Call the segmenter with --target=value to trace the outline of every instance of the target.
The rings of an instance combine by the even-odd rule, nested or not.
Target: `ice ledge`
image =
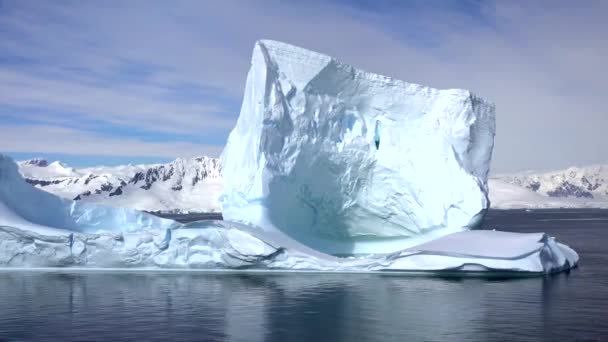
[[[0,267],[151,268],[184,269],[234,269],[292,271],[352,272],[483,272],[490,273],[513,272],[529,274],[542,274],[562,271],[576,266],[579,257],[572,249],[556,242],[545,234],[526,234],[491,231],[468,231],[457,233],[408,249],[386,255],[371,255],[363,257],[339,258],[311,250],[281,233],[264,233],[245,225],[222,221],[205,221],[182,226],[176,229],[148,230],[138,232],[90,234],[69,232],[59,235],[43,235],[35,232],[8,226],[0,226]]]

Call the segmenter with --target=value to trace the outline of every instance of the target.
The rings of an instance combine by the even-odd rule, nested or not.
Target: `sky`
[[[237,118],[253,45],[258,39],[274,39],[322,52],[361,69],[438,88],[466,88],[497,104],[497,128],[492,173],[505,173],[523,170],[545,170],[608,163],[608,110],[605,102],[608,74],[608,1],[382,1],[345,0],[265,1],[58,1],[0,0],[0,150],[19,160],[39,156],[77,166],[164,162],[180,157],[205,155],[218,156]]]

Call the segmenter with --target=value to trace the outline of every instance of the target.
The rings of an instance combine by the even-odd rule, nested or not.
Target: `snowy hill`
[[[592,166],[579,168],[577,167],[572,167],[565,170],[539,173],[535,172],[527,172],[518,174],[498,176],[498,178],[508,183],[528,188],[533,191],[551,197],[570,198],[604,199],[608,198],[608,166]]]
[[[60,162],[49,163],[41,158],[19,162],[19,170],[27,182],[41,189],[65,198],[89,202],[101,203],[117,207],[127,207],[151,211],[177,211],[206,212],[219,211],[218,198],[222,190],[221,168],[217,159],[205,157],[186,159],[179,159],[167,164],[141,165],[125,165],[112,167],[72,168]]]
[[[499,175],[490,180],[490,194],[493,206],[498,208],[579,207],[595,207],[608,208],[608,166],[592,166],[588,167],[573,167],[563,170],[547,172],[535,172],[531,171],[507,175]]]
[[[130,207],[142,210],[156,211],[221,212],[219,200],[223,185],[219,160],[205,157],[187,159],[179,159],[167,164],[141,165],[124,165],[112,167],[72,168],[58,161],[50,163],[43,159],[35,159],[19,162],[19,169],[27,182],[41,189],[66,198],[106,204],[117,207]],[[594,166],[585,168],[570,168],[566,170],[543,173],[528,172],[494,177],[489,180],[491,204],[493,208],[502,209],[529,208],[608,208],[608,166]]]
[[[497,209],[524,209],[557,208],[608,208],[608,200],[585,199],[579,198],[569,198],[551,197],[540,194],[525,187],[509,183],[501,179],[493,178],[488,180],[491,207]]]

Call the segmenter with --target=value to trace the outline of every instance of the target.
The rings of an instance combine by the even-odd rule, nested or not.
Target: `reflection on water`
[[[0,271],[0,340],[148,340],[171,341],[183,340],[286,341],[308,340],[317,341],[352,341],[359,340],[382,341],[539,341],[600,341],[608,338],[608,255],[605,247],[608,243],[608,230],[600,220],[588,220],[584,223],[558,219],[608,216],[608,211],[583,214],[579,212],[511,213],[495,213],[486,220],[490,228],[518,231],[546,231],[571,245],[581,255],[581,266],[571,272],[553,276],[509,280],[487,279],[437,278],[387,275],[322,274],[261,274],[153,272],[30,272]]]
[[[446,279],[373,275],[289,274],[285,275],[192,273],[79,273],[1,272],[0,277],[0,313],[0,336],[17,340],[57,338],[65,340],[82,338],[171,340],[191,339],[253,341],[270,340],[328,340],[332,341],[377,340],[500,341],[514,337],[555,340],[565,331],[576,329],[581,335],[592,333],[589,320],[595,317],[572,317],[573,303],[559,299],[569,290],[572,275],[564,274],[552,277],[508,280]],[[596,307],[598,315],[606,308]]]

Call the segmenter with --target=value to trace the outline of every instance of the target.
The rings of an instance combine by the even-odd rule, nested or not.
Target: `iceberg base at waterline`
[[[508,272],[545,274],[570,269],[578,263],[578,255],[573,250],[543,233],[512,233],[496,231],[467,231],[451,234],[418,246],[389,254],[352,257],[337,257],[314,251],[280,233],[265,233],[253,227],[227,221],[199,221],[176,228],[143,230],[138,232],[118,232],[84,233],[56,230],[57,235],[41,234],[28,229],[8,226],[0,226],[0,267],[76,267],[99,268],[160,268],[276,270],[297,271],[354,272],[391,271],[398,272],[434,272],[441,271],[474,272]]]
[[[136,210],[112,208],[62,199],[33,187],[25,182],[18,172],[15,164],[10,158],[0,155],[0,267],[22,268],[45,267],[120,268],[275,270],[288,271],[361,272],[387,271],[402,272],[456,271],[461,272],[515,272],[519,274],[542,274],[565,270],[574,267],[579,260],[576,252],[545,234],[537,233],[526,234],[476,230],[453,233],[410,248],[388,254],[374,254],[352,257],[338,257],[322,253],[297,241],[280,231],[269,231],[250,225],[227,221],[201,221],[184,224],[171,220],[163,219]]]

